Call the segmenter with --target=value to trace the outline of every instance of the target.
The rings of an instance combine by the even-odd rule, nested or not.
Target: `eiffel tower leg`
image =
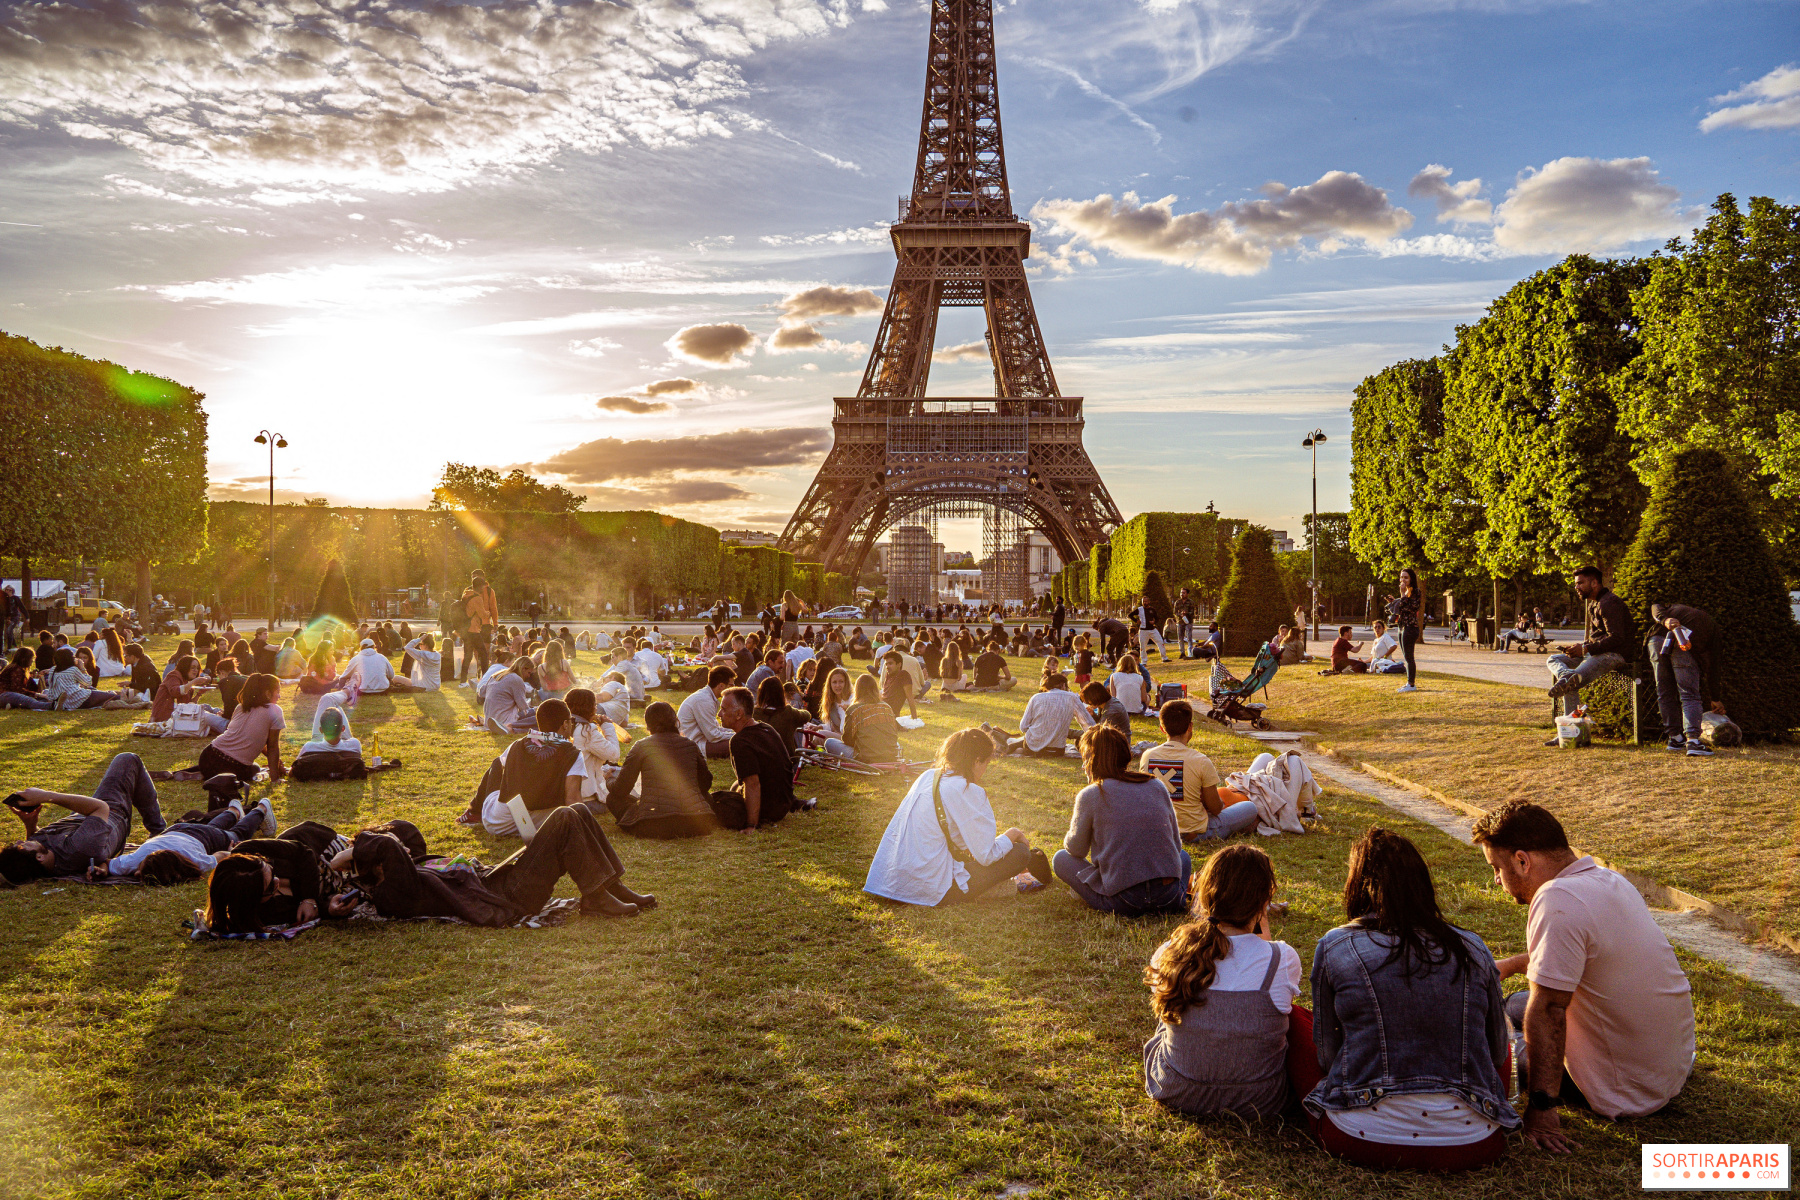
[[[939,286],[935,278],[934,256],[928,249],[910,251],[898,266],[859,393],[865,396],[911,397],[924,395],[928,379],[939,306]]]
[[[1060,395],[1044,345],[1022,262],[1015,256],[989,264],[985,306],[996,376],[997,396],[1048,397]]]

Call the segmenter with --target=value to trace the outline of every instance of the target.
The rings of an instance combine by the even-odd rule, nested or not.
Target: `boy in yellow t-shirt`
[[[1219,772],[1209,757],[1187,745],[1192,735],[1193,709],[1186,700],[1172,700],[1161,706],[1158,716],[1166,741],[1143,752],[1138,769],[1161,780],[1168,787],[1181,836],[1186,843],[1211,838],[1226,838],[1255,825],[1257,816],[1254,804],[1236,792],[1221,788]]]

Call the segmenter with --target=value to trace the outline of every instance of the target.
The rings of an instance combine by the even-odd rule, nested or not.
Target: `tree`
[[[504,477],[493,469],[452,462],[445,464],[439,484],[435,487],[430,507],[435,510],[459,510],[510,512],[574,512],[585,504],[587,498],[560,486],[545,484],[517,467]]]
[[[1222,571],[1214,547],[1219,519],[1215,513],[1144,512],[1138,514],[1110,534],[1109,586],[1114,599],[1135,600],[1143,591],[1148,571],[1158,570],[1168,588],[1175,590],[1186,586],[1209,603],[1216,600],[1228,572],[1229,558]]]
[[[136,566],[139,614],[147,618],[151,599],[151,562],[189,557],[204,544],[206,525],[206,419],[201,394],[172,381],[58,349],[46,349],[22,337],[0,336],[0,482],[7,500],[0,507],[0,553],[21,558],[22,597],[30,597],[30,556],[52,553],[62,557],[129,561]]]
[[[1611,378],[1639,352],[1631,294],[1649,275],[1642,262],[1600,260],[1577,254],[1524,280],[1494,301],[1481,321],[1457,329],[1457,343],[1444,360],[1443,438],[1429,465],[1430,490],[1445,499],[1466,498],[1482,515],[1477,523],[1439,520],[1440,535],[1455,539],[1454,548],[1428,537],[1436,566],[1499,580],[1573,569],[1588,561],[1611,567],[1631,543],[1646,491],[1631,468],[1634,443],[1620,428]]]
[[[1355,389],[1352,408],[1351,505],[1349,545],[1358,559],[1383,576],[1395,576],[1402,567],[1418,566],[1424,559],[1424,535],[1430,524],[1431,495],[1426,471],[1443,435],[1444,380],[1439,359],[1401,361],[1364,380]]]
[[[334,557],[327,563],[312,610],[311,621],[316,622],[328,618],[352,627],[356,625],[358,619],[349,584],[340,561]]]
[[[1652,481],[1652,495],[1637,536],[1619,568],[1613,587],[1631,609],[1641,634],[1649,631],[1652,603],[1683,603],[1707,610],[1719,628],[1723,700],[1728,713],[1750,738],[1779,738],[1800,727],[1800,629],[1793,618],[1785,584],[1767,540],[1734,476],[1728,456],[1718,450],[1691,447],[1667,455]]]
[[[1272,537],[1267,529],[1252,525],[1241,531],[1234,544],[1231,572],[1220,603],[1217,620],[1233,653],[1242,653],[1247,643],[1259,644],[1274,636],[1281,625],[1291,622],[1292,608],[1274,558]]]
[[[1791,580],[1800,579],[1800,209],[1757,196],[1744,213],[1733,195],[1723,193],[1715,203],[1712,216],[1688,243],[1672,239],[1665,254],[1649,259],[1649,278],[1632,299],[1643,342],[1642,354],[1617,376],[1616,389],[1624,423],[1640,444],[1636,467],[1647,480],[1667,457],[1690,445],[1720,449]]]
[[[1358,611],[1366,597],[1366,588],[1376,580],[1373,573],[1351,551],[1351,519],[1348,513],[1319,513],[1317,530],[1317,559],[1321,601]],[[1302,581],[1311,576],[1315,532],[1312,514],[1303,514],[1306,550],[1294,552],[1303,555],[1304,567],[1298,577]],[[1294,590],[1297,599],[1302,589]]]
[[[1174,601],[1159,571],[1151,570],[1146,575],[1143,588],[1143,594],[1149,597],[1150,605],[1159,620],[1166,620],[1174,614]]]

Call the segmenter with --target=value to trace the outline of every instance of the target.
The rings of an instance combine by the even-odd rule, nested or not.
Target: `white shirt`
[[[872,894],[911,904],[934,906],[944,899],[952,884],[966,892],[969,876],[968,868],[954,859],[936,817],[932,786],[939,773],[934,767],[919,775],[891,818],[868,872],[863,890]],[[951,833],[977,862],[987,866],[1007,854],[1014,844],[997,831],[997,822],[984,789],[958,776],[945,774],[939,789]]]
[[[494,662],[477,682],[474,690],[478,700],[484,701],[488,685],[496,676],[511,668],[509,663]]]
[[[1115,671],[1108,676],[1107,686],[1109,693],[1122,704],[1128,714],[1137,715],[1144,713],[1145,686],[1142,676],[1134,672],[1123,672]]]
[[[635,702],[646,699],[646,679],[633,659],[622,660],[611,668],[620,672],[625,681],[630,699]]]
[[[611,648],[612,644],[610,637],[604,631],[597,631],[592,634],[591,641],[593,648],[599,650],[607,650]]]
[[[155,835],[130,852],[113,858],[108,865],[109,875],[120,876],[132,874],[149,854],[163,850],[173,851],[205,874],[213,869],[216,862],[198,839],[184,832],[172,831]]]
[[[644,647],[635,654],[634,659],[642,674],[645,686],[654,687],[660,683],[668,664],[664,657],[649,647]]]
[[[1281,956],[1281,962],[1270,982],[1268,990],[1271,1001],[1281,1013],[1290,1013],[1296,998],[1302,994],[1302,972],[1300,959],[1293,947],[1282,941],[1265,942],[1256,934],[1230,935],[1231,952],[1215,963],[1215,978],[1207,991],[1246,992],[1257,990],[1269,962],[1269,946]],[[1159,966],[1170,944],[1165,941],[1152,956],[1151,964]]]
[[[438,651],[421,649],[421,639],[415,639],[406,644],[406,651],[415,664],[410,676],[413,681],[425,690],[439,690],[441,685],[440,675],[442,654]]]
[[[1381,635],[1374,644],[1371,652],[1373,661],[1378,661],[1391,657],[1400,647],[1399,637],[1390,629]]]
[[[387,658],[374,648],[365,648],[359,652],[351,665],[358,672],[360,688],[363,693],[379,693],[388,691],[394,668]]]
[[[600,795],[601,775],[600,767],[618,763],[622,754],[615,726],[603,716],[596,714],[600,718],[594,722],[575,721],[570,740],[581,753],[587,772],[582,784],[582,795],[586,798],[594,798]]]
[[[481,814],[482,825],[489,834],[496,837],[519,836],[519,832],[511,811],[501,797],[501,790],[495,789],[484,798]],[[593,782],[589,772],[585,754],[578,753],[564,777],[582,779],[582,793],[588,795]],[[499,757],[502,764],[512,746],[508,746]]]
[[[1053,746],[1065,744],[1070,723],[1077,722],[1085,729],[1095,724],[1094,719],[1076,694],[1066,689],[1058,688],[1036,693],[1028,701],[1020,719],[1020,728],[1027,747],[1033,751],[1041,752]]]
[[[691,741],[704,752],[709,743],[730,740],[731,732],[723,727],[718,720],[719,700],[710,687],[703,687],[688,695],[678,708],[678,730],[682,736]]]
[[[789,669],[790,676],[797,672],[801,663],[815,657],[815,653],[809,646],[797,645],[794,650],[788,652],[785,656]]]
[[[343,736],[335,744],[320,737],[304,743],[299,752],[301,754],[329,751],[342,751],[361,752],[361,744],[358,738]]]

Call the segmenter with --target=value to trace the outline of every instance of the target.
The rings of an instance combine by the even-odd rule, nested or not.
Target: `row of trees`
[[[1800,211],[1757,197],[1745,212],[1726,194],[1691,241],[1671,241],[1665,252],[1634,261],[1571,257],[1513,286],[1436,358],[1398,363],[1362,382],[1353,403],[1352,504],[1348,543],[1356,558],[1385,577],[1408,565],[1423,568],[1440,582],[1513,581],[1564,574],[1587,561],[1611,571],[1634,541],[1652,476],[1682,449],[1703,447],[1718,451],[1722,474],[1741,491],[1788,581],[1800,579]]]
[[[1133,602],[1144,593],[1152,572],[1173,595],[1185,586],[1210,607],[1218,601],[1230,571],[1232,541],[1247,523],[1210,512],[1186,513],[1142,512],[1115,530],[1108,541],[1092,547],[1088,558],[1066,564],[1052,582],[1052,597],[1077,606],[1103,606]]]
[[[205,543],[206,421],[200,394],[177,383],[0,333],[0,476],[5,482],[5,502],[0,505],[0,555],[19,559],[25,599],[30,597],[33,560],[116,560],[135,577],[140,608],[150,602],[152,562],[192,556]]]

